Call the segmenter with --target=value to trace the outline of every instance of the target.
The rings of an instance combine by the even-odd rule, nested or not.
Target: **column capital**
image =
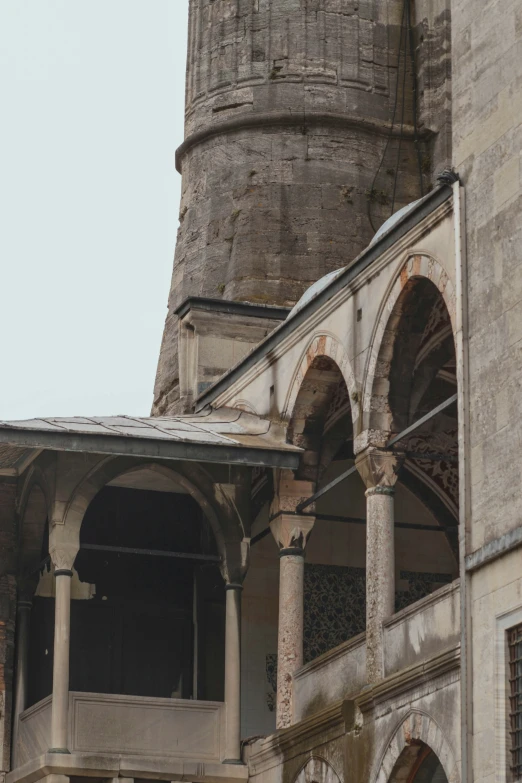
[[[55,571],[72,571],[76,556],[80,547],[79,532],[64,525],[59,525],[55,524],[50,528],[49,545],[49,552]]]
[[[273,535],[280,550],[280,555],[292,554],[296,555],[303,554],[315,521],[315,516],[281,512],[270,521],[270,528]]]
[[[364,482],[367,489],[367,494],[393,494],[394,488],[403,459],[401,456],[389,451],[373,446],[369,446],[357,455],[355,462],[359,473]]]
[[[248,570],[250,559],[250,539],[244,539],[240,541],[227,542],[225,546],[225,555],[220,567],[221,573],[225,583],[226,589],[241,588]]]

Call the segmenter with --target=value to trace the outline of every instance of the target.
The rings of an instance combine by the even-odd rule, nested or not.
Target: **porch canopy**
[[[212,409],[208,408],[198,414],[170,417],[134,417],[130,416],[41,418],[17,421],[0,421],[0,475],[19,475],[41,450],[91,453],[238,465],[297,469],[301,449],[285,442],[282,428],[249,412],[230,408]]]

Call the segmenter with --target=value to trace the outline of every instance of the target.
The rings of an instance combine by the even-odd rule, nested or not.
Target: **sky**
[[[0,94],[2,120],[0,124],[0,419],[7,420],[46,416],[103,415],[124,414],[148,416],[151,408],[155,373],[168,297],[178,219],[181,179],[174,166],[175,149],[183,141],[183,116],[188,0],[0,0]]]

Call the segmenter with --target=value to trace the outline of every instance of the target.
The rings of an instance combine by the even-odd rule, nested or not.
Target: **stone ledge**
[[[341,700],[292,726],[259,741],[253,745],[248,761],[250,774],[259,774],[279,765],[283,759],[287,761],[296,756],[302,754],[304,744],[308,747],[315,742],[322,745],[344,735],[346,730],[343,706],[344,702]]]
[[[357,694],[354,694],[351,698],[363,713],[371,711],[374,707],[389,699],[410,691],[447,673],[460,668],[460,644],[459,644],[419,664],[413,665],[395,674],[391,675],[373,686],[369,686]]]
[[[508,553],[522,546],[522,525],[487,543],[479,549],[470,554],[465,557],[466,572],[473,572],[486,565],[492,562],[503,555]]]
[[[383,622],[383,628],[391,628],[400,623],[405,619],[417,615],[425,609],[444,600],[447,595],[460,590],[460,579],[456,579],[447,585],[438,589],[424,597],[404,608]]]
[[[191,781],[191,783],[223,783],[248,780],[248,769],[246,765],[211,762],[202,762],[190,759],[154,758],[143,756],[128,756],[88,754],[62,754],[46,753],[9,773],[6,777],[6,783],[33,783],[52,774],[69,776],[105,778],[143,778],[168,781]]]
[[[412,125],[405,125],[395,130],[388,122],[367,119],[355,114],[320,111],[279,111],[262,112],[254,111],[242,114],[198,130],[188,136],[176,151],[175,158],[176,168],[180,174],[182,170],[182,160],[187,151],[210,138],[225,133],[229,133],[249,128],[258,127],[263,130],[269,127],[298,127],[320,125],[328,125],[346,128],[359,128],[365,131],[384,136],[399,136],[411,140],[415,139],[415,131]],[[432,131],[426,130],[420,135],[423,139],[432,137]]]

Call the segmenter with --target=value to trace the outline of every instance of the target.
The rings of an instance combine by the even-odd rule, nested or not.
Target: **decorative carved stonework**
[[[397,480],[399,471],[402,461],[400,457],[388,451],[372,447],[370,447],[356,456],[356,462],[357,468],[368,490],[379,487],[393,488]]]
[[[282,513],[270,522],[271,531],[280,549],[282,550],[295,548],[304,550],[313,527],[315,521],[315,517],[302,515]]]

